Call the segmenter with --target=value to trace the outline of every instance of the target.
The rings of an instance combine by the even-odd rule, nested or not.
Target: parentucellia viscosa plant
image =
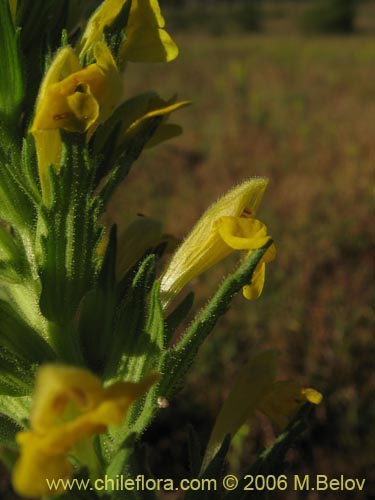
[[[165,402],[178,389],[200,346],[241,288],[246,299],[255,299],[262,293],[266,265],[276,257],[275,246],[265,227],[255,216],[268,182],[264,177],[251,178],[234,188],[207,210],[163,270],[157,263],[169,245],[156,221],[141,220],[131,225],[119,239],[115,227],[105,227],[102,217],[115,190],[124,179],[144,148],[175,136],[180,128],[168,122],[170,114],[189,103],[175,99],[163,100],[154,91],[133,97],[124,95],[122,80],[128,62],[169,62],[177,56],[179,50],[167,31],[157,0],[106,0],[86,19],[90,3],[73,0],[0,0],[0,422],[1,458],[11,472],[13,488],[23,497],[39,497],[130,499],[155,498],[161,492],[126,490],[123,480],[120,492],[118,478],[151,477],[141,445],[143,433]],[[276,357],[272,350],[257,355],[242,369],[212,431],[205,453],[200,455],[195,434],[190,434],[191,477],[220,479],[231,436],[259,409],[284,431],[272,447],[260,456],[250,470],[269,475],[280,472],[285,453],[302,427],[309,403],[317,404],[322,396],[312,389],[303,389],[295,383],[276,381]],[[242,252],[238,267],[222,282],[204,308],[176,341],[174,333],[194,305],[191,293],[180,299],[186,284],[237,249]],[[240,484],[237,490],[227,494],[218,486],[215,498],[246,498]],[[203,492],[190,492],[181,498],[205,498]],[[85,488],[69,481],[75,478],[89,481]],[[169,482],[164,489],[174,489]]]

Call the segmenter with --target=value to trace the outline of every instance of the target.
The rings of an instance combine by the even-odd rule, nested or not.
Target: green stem
[[[271,238],[261,249],[253,251],[250,257],[243,262],[236,271],[225,280],[213,297],[187,330],[182,339],[176,346],[166,353],[162,361],[161,368],[163,375],[160,385],[160,390],[159,394],[165,397],[170,397],[174,388],[188,369],[201,345],[212,330],[221,316],[227,312],[230,303],[236,294],[241,290],[243,286],[249,283],[254,272],[258,264],[273,242]]]
[[[154,416],[157,410],[157,401],[158,397],[170,398],[174,390],[178,385],[192,363],[200,347],[206,338],[213,329],[220,317],[226,313],[230,303],[236,294],[241,290],[244,285],[248,284],[258,264],[273,242],[270,238],[264,247],[253,252],[250,257],[243,262],[233,274],[227,277],[213,297],[187,330],[179,343],[164,354],[160,361],[159,369],[162,374],[161,382],[149,391],[143,410],[134,425],[131,426],[131,432],[142,433]]]

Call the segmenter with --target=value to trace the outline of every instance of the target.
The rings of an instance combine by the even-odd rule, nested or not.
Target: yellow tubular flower
[[[320,404],[323,398],[321,393],[311,388],[301,388],[297,383],[290,381],[279,381],[274,383],[269,391],[260,402],[258,407],[260,411],[269,417],[280,429],[284,429],[292,417],[296,414],[298,410],[304,403],[308,402],[316,405]]]
[[[45,77],[40,90],[37,102],[36,111],[31,131],[62,129],[74,132],[85,132],[95,124],[102,123],[111,115],[121,98],[122,90],[121,79],[114,60],[110,51],[104,43],[97,43],[94,49],[95,63],[82,68],[72,48],[68,47],[61,49],[54,60]]]
[[[223,259],[235,250],[247,250],[249,254],[254,250],[264,246],[270,238],[267,234],[267,230],[264,224],[253,218],[257,210],[269,180],[262,178],[252,178],[230,191],[206,211],[186,239],[178,249],[168,266],[161,279],[161,296],[165,308],[187,283]],[[259,296],[263,288],[265,263],[271,261],[275,256],[275,246],[271,245],[254,272],[251,283],[243,289],[246,298],[253,299]]]
[[[43,190],[47,191],[47,169],[51,164],[58,168],[61,155],[61,142],[59,129],[91,135],[99,124],[105,121],[112,113],[120,101],[122,94],[122,87],[121,78],[111,53],[106,45],[101,42],[95,45],[94,49],[95,63],[83,68],[71,47],[65,47],[58,52],[45,76],[40,89],[37,101],[35,115],[31,130],[35,140],[38,155],[39,173]]]
[[[165,22],[163,17],[157,0],[132,0],[128,21],[126,28],[126,38],[120,50],[120,56],[123,61],[144,62],[167,62],[176,58],[178,54],[178,48],[167,32],[164,30]],[[89,20],[85,31],[77,48],[81,56],[85,53],[90,51],[94,43],[102,39],[104,28],[112,23],[116,18],[128,0],[105,0],[94,13]]]
[[[13,470],[13,484],[16,491],[21,495],[32,498],[37,498],[41,496],[51,494],[47,481],[70,478],[74,470],[66,455],[74,450],[74,446],[79,442],[93,435],[105,432],[109,425],[120,425],[133,402],[146,391],[158,378],[156,374],[151,375],[141,383],[116,382],[105,389],[98,378],[85,369],[60,365],[46,365],[38,370],[32,413],[30,420],[31,430],[18,432],[17,441],[21,448],[20,457]]]

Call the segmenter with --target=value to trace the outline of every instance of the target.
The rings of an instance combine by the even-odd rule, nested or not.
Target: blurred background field
[[[367,478],[367,496],[357,491],[354,498],[369,498],[375,467],[374,297],[375,93],[375,2],[341,2],[353,9],[351,21],[341,29],[316,26],[322,2],[183,2],[160,1],[170,32],[176,38],[181,52],[177,61],[166,66],[129,65],[124,86],[127,96],[154,88],[166,98],[178,91],[180,98],[193,100],[193,106],[178,112],[172,119],[185,127],[182,137],[144,153],[112,205],[112,215],[122,228],[131,214],[141,213],[164,221],[165,230],[182,239],[207,206],[240,180],[257,175],[271,178],[259,214],[277,243],[278,259],[269,265],[265,289],[259,301],[249,303],[239,296],[202,350],[183,390],[165,411],[148,437],[158,448],[151,456],[155,477],[187,476],[186,423],[194,423],[203,443],[240,366],[253,354],[274,345],[280,351],[280,378],[290,378],[319,389],[324,395],[324,402],[317,410],[309,433],[289,457],[289,472]],[[270,443],[275,430],[262,418],[254,428],[243,430],[231,452],[230,470],[239,474],[252,462],[254,447]],[[195,281],[191,287],[197,294],[196,310],[238,260],[238,254]],[[337,498],[336,492],[289,492],[272,498]],[[244,6],[254,10],[257,21],[246,26],[238,13]],[[340,2],[328,0],[335,10]],[[339,498],[354,497],[342,491]]]

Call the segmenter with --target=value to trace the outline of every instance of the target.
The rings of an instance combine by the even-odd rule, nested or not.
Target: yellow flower
[[[266,244],[270,238],[267,234],[267,230],[264,224],[253,218],[257,210],[268,182],[266,178],[252,178],[230,191],[206,211],[173,257],[161,279],[161,296],[165,307],[174,298],[187,283],[230,254],[235,250],[247,250],[249,255],[254,250],[260,248]],[[272,244],[256,268],[250,284],[244,288],[244,296],[249,299],[255,299],[261,294],[264,282],[265,263],[271,261],[275,256],[275,248]]]
[[[121,55],[124,60],[136,62],[167,62],[176,58],[178,54],[178,48],[167,32],[163,29],[165,25],[165,21],[161,13],[159,5],[157,0],[132,0],[132,4],[126,32],[127,37],[121,49]]]
[[[322,402],[322,395],[313,388],[301,388],[297,383],[290,381],[276,381],[277,355],[276,351],[268,350],[252,358],[240,371],[238,377],[220,411],[213,428],[205,454],[201,471],[205,469],[219,449],[226,435],[231,435],[232,439],[243,424],[250,419],[254,418],[256,411],[260,411],[266,415],[283,430],[290,421],[297,413],[303,404],[307,402],[317,405]]]
[[[178,49],[176,45],[169,35],[164,29],[165,21],[161,13],[159,5],[157,0],[132,0],[128,21],[126,28],[126,38],[120,49],[120,56],[123,61],[144,62],[165,62],[170,61],[176,58],[178,54]],[[127,0],[105,0],[94,13],[88,22],[86,29],[78,46],[78,49],[81,55],[91,50],[92,45],[97,41],[102,39],[104,28],[109,25],[116,19]]]
[[[308,402],[316,405],[320,404],[323,398],[321,393],[311,388],[302,388],[296,383],[292,381],[278,381],[273,383],[269,390],[260,401],[258,405],[259,410],[270,418],[280,429],[284,429],[292,417],[296,414],[298,410],[304,403]]]
[[[122,90],[121,78],[111,53],[107,46],[99,41],[94,48],[95,63],[82,67],[75,53],[71,47],[65,47],[58,52],[45,76],[40,89],[37,101],[35,115],[31,130],[35,140],[38,155],[39,173],[42,185],[43,191],[47,191],[47,168],[53,164],[58,169],[61,155],[61,141],[59,129],[92,135],[98,125],[106,120],[112,113],[121,100]]]
[[[105,389],[96,376],[84,369],[62,365],[44,365],[38,372],[32,410],[30,420],[31,430],[17,433],[17,441],[21,448],[20,457],[13,470],[13,483],[15,490],[20,494],[34,499],[51,493],[47,481],[69,478],[74,471],[66,455],[74,451],[74,447],[79,442],[93,435],[105,432],[109,425],[120,425],[132,403],[147,390],[157,379],[157,375],[151,375],[141,383],[116,382]]]

